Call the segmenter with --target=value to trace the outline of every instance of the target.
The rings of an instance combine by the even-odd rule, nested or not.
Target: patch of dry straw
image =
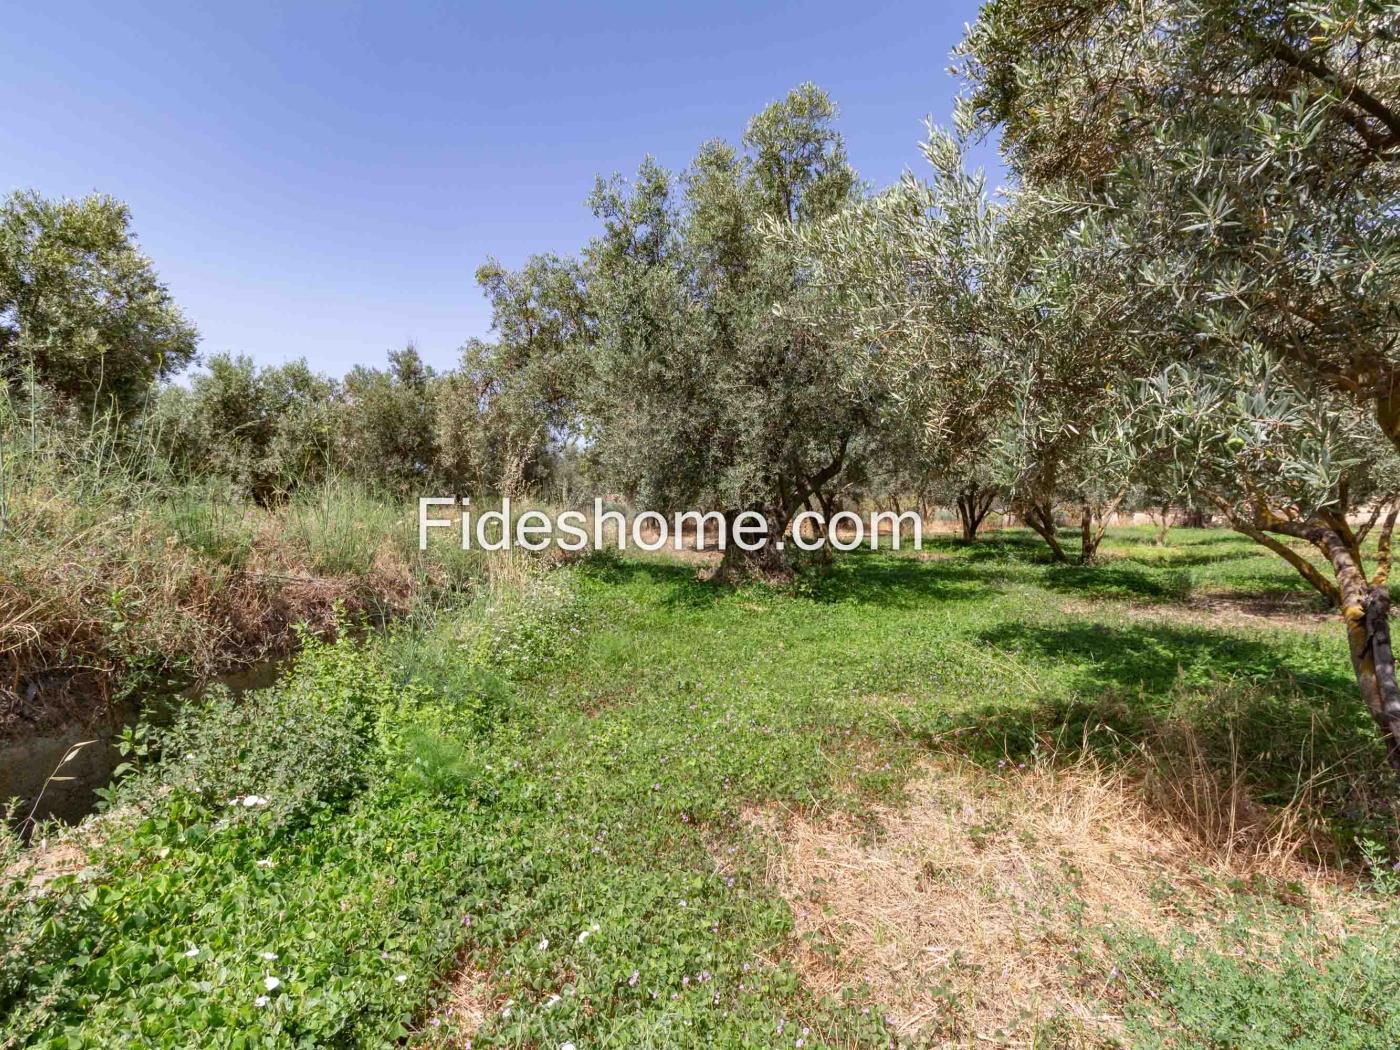
[[[1175,929],[1208,933],[1232,907],[1228,879],[1275,887],[1325,927],[1355,922],[1368,904],[1325,870],[1303,863],[1288,819],[1244,820],[1239,790],[1153,782],[1160,774],[1130,776],[1083,759],[1067,766],[1048,763],[991,772],[949,757],[929,764],[910,784],[905,805],[877,810],[877,832],[842,815],[815,818],[772,808],[745,812],[745,823],[768,840],[768,881],[789,901],[796,921],[796,965],[814,993],[833,996],[864,985],[900,1035],[957,1044],[1095,1046],[1115,1043],[1114,972],[1098,930],[1128,929],[1161,936]],[[1208,819],[1191,808],[1229,809]]]
[[[485,1021],[497,1011],[498,1006],[488,974],[469,963],[464,962],[449,979],[441,1013],[451,1032],[457,1036],[471,1037]]]

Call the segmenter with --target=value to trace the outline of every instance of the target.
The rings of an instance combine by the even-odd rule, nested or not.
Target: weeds
[[[334,480],[299,492],[287,502],[263,508],[241,500],[218,481],[180,487],[167,483],[159,457],[128,435],[120,440],[114,421],[82,425],[37,408],[25,416],[12,400],[0,403],[4,527],[0,529],[0,673],[0,733],[95,716],[114,692],[130,692],[150,680],[202,678],[288,649],[296,641],[295,626],[304,621],[323,634],[335,627],[337,605],[352,621],[377,623],[408,614],[420,605],[438,606],[488,582],[494,568],[488,555],[441,544],[425,554],[417,550],[412,506],[379,498],[361,486]],[[517,580],[528,570],[502,559],[503,574]]]
[[[1065,608],[1066,591],[1099,585],[1017,557],[986,557],[978,547],[940,560],[852,554],[801,586],[727,591],[697,582],[694,565],[610,556],[480,593],[474,604],[363,639],[309,644],[291,677],[237,711],[217,701],[167,738],[166,759],[115,792],[112,808],[68,837],[48,837],[6,876],[0,1022],[17,1045],[378,1045],[402,1039],[428,1046],[826,1046],[1076,1044],[1246,1045],[1285,1042],[1388,1047],[1397,1021],[1387,998],[1398,906],[1386,882],[1393,821],[1366,715],[1346,702],[1347,655],[1332,641],[1286,627],[1184,626],[1126,616],[1132,593]],[[1211,535],[1208,590],[1259,577],[1260,568]],[[1113,584],[1156,587],[1172,562],[1160,559]],[[1138,540],[1114,533],[1104,550],[1127,561]]]

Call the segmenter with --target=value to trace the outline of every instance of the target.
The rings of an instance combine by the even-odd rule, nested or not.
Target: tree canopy
[[[127,206],[107,196],[92,196],[79,200],[49,200],[34,192],[17,192],[0,204],[0,376],[14,384],[27,372],[54,393],[89,410],[115,406],[124,412],[137,404],[155,382],[177,373],[194,359],[198,337],[156,275],[153,265],[136,247]]]
[[[832,329],[805,323],[792,306],[814,292],[798,256],[782,240],[764,235],[767,227],[799,228],[830,218],[855,199],[858,185],[833,122],[836,108],[821,90],[805,84],[752,119],[739,147],[720,141],[705,143],[686,172],[676,176],[647,159],[631,183],[601,179],[591,200],[604,232],[584,250],[590,305],[596,320],[588,349],[583,407],[593,461],[601,477],[645,505],[665,509],[694,506],[722,511],[731,518],[746,510],[761,514],[776,535],[802,506],[840,475],[854,444],[879,421],[878,393],[854,379],[855,347]],[[771,543],[764,556],[778,558]]]

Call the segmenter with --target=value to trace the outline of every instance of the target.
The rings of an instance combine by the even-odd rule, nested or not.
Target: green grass
[[[1354,695],[1340,632],[1171,619],[1183,595],[1297,591],[1286,566],[1229,533],[1174,531],[1170,548],[1152,548],[1149,530],[1119,530],[1105,543],[1106,564],[1088,569],[1044,564],[1035,545],[1016,533],[975,545],[930,542],[931,559],[856,553],[789,588],[716,589],[665,558],[601,558],[528,587],[522,595],[365,646],[314,647],[253,718],[214,713],[187,721],[167,767],[140,775],[94,847],[87,874],[62,876],[37,897],[16,877],[3,910],[7,961],[0,968],[0,1016],[15,1045],[381,1045],[405,1036],[430,1042],[452,1038],[442,979],[461,963],[488,976],[491,1010],[473,1045],[602,1047],[887,1045],[891,1035],[858,987],[845,1002],[820,1001],[806,991],[791,963],[792,914],[764,880],[764,856],[737,819],[743,806],[768,803],[862,813],[894,800],[922,757],[951,749],[981,762],[1088,745],[1110,762],[1130,759],[1133,744],[1169,718],[1192,725],[1208,761],[1223,769],[1244,752],[1250,786],[1264,802],[1289,802],[1302,771],[1328,781],[1312,802],[1346,859],[1356,835],[1377,833],[1363,802],[1386,789],[1378,745]],[[1385,990],[1400,974],[1383,930],[1342,939],[1335,966],[1319,968],[1301,944],[1263,977],[1201,944],[1188,981],[1177,949],[1137,937],[1112,941],[1131,982],[1123,1016],[1167,1045],[1240,1045],[1252,1032],[1289,1033],[1292,989],[1309,988],[1305,1018],[1319,1046],[1330,1032],[1347,1045],[1392,1045],[1397,1013],[1384,995],[1353,996],[1358,982]],[[269,794],[267,806],[226,806],[247,793]],[[1263,920],[1293,931],[1298,915]],[[716,870],[717,850],[736,874]]]

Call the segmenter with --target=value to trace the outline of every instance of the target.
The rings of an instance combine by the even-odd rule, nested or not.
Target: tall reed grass
[[[300,488],[276,506],[257,506],[218,476],[178,484],[157,451],[158,441],[141,423],[102,415],[87,419],[46,403],[41,393],[25,399],[0,389],[0,629],[0,736],[23,727],[92,713],[111,693],[153,674],[197,677],[253,662],[292,645],[299,621],[326,632],[347,617],[381,622],[491,584],[493,573],[518,574],[517,559],[440,543],[421,553],[417,548],[416,503],[386,497],[351,479],[336,478]]]

